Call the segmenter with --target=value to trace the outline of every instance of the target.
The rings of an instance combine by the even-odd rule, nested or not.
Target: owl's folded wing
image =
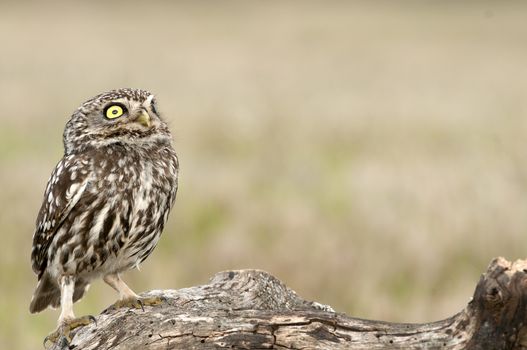
[[[36,221],[36,229],[33,238],[33,242],[31,258],[33,270],[40,278],[47,266],[48,250],[57,230],[79,200],[89,184],[89,180],[87,168],[89,164],[88,160],[81,157],[69,156],[63,158],[57,165],[53,171],[46,188],[42,205]]]

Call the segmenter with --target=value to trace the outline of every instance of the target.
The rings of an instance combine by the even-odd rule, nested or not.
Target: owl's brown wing
[[[48,249],[57,231],[65,219],[79,200],[87,187],[89,183],[89,160],[82,155],[71,155],[63,158],[57,165],[53,171],[46,188],[42,205],[36,221],[36,229],[33,238],[33,243],[31,256],[33,272],[37,273],[39,280],[47,267]]]

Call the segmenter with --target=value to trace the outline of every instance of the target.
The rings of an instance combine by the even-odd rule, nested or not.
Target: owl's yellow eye
[[[105,109],[105,117],[109,119],[113,119],[117,118],[121,116],[125,113],[125,109],[124,107],[120,105],[114,104],[115,105],[111,105]]]

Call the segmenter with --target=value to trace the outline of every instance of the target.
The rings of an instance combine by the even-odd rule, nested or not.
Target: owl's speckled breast
[[[113,144],[87,153],[89,172],[88,184],[84,193],[73,211],[72,220],[66,220],[60,230],[56,242],[60,240],[60,236],[67,236],[72,238],[59,245],[53,260],[57,268],[57,272],[96,275],[118,272],[138,266],[154,250],[176,196],[177,188],[178,162],[174,151],[170,145],[133,148],[120,144]],[[85,242],[87,250],[77,249]],[[73,178],[81,174],[72,174]]]
[[[141,263],[154,249],[162,231],[175,197],[177,186],[177,160],[172,149],[168,147],[153,147],[134,149],[118,145],[113,145],[106,148],[106,157],[95,164],[95,171],[100,172],[98,178],[101,179],[95,188],[99,194],[104,191],[104,197],[110,199],[107,203],[110,207],[109,212],[114,212],[116,220],[109,234],[109,244],[107,248],[109,255],[102,267],[111,270],[125,270]],[[122,246],[115,248],[115,242]]]

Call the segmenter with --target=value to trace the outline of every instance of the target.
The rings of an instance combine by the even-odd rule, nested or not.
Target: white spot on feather
[[[93,239],[94,240],[98,240],[100,235],[102,232],[103,225],[107,215],[110,208],[110,205],[105,205],[100,211],[96,218],[90,231],[89,237],[92,238],[90,241]]]
[[[82,184],[76,183],[75,183],[71,185],[70,186],[66,192],[66,197],[68,200],[72,198],[78,191],[78,190],[81,185]]]
[[[60,175],[61,171],[62,173],[63,167],[63,162],[60,162],[57,167],[56,170],[56,176]]]

